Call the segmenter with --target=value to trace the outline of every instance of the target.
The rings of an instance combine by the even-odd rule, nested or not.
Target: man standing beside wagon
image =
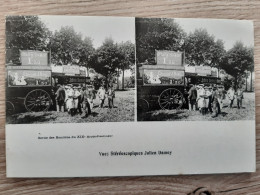
[[[227,93],[227,95],[230,101],[230,103],[229,107],[232,108],[235,97],[235,91],[233,85],[229,88],[229,89]]]

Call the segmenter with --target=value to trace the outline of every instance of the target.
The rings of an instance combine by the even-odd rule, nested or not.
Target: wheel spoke
[[[33,100],[28,100],[25,102],[36,102]]]
[[[160,104],[164,104],[169,103],[168,101],[167,102],[163,102]]]
[[[170,104],[169,103],[168,101],[167,103],[164,107],[163,105],[163,108],[167,108],[165,107]]]
[[[49,99],[50,98],[46,97],[41,100]]]
[[[160,99],[163,100],[168,100],[168,98],[163,98],[165,99]]]
[[[27,105],[28,107],[32,105],[35,105],[35,103],[31,103]]]
[[[35,106],[35,103],[30,109],[32,110]]]

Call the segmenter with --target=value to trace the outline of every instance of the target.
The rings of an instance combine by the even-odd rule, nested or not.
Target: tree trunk
[[[124,90],[124,66],[122,69],[122,90]]]
[[[247,72],[246,74],[246,80],[245,78],[246,86],[246,90],[244,91],[247,91]]]
[[[117,67],[117,90],[119,90],[119,69]]]
[[[254,91],[253,90],[252,82],[253,84],[252,79],[252,75],[253,71],[249,72],[251,73],[250,77],[251,75],[250,86],[250,91]]]

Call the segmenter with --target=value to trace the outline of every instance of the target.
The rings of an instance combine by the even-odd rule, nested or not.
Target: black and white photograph
[[[164,175],[255,172],[255,99],[253,45],[253,23],[249,21],[200,19],[142,18],[116,17],[52,16],[6,16],[6,129],[7,177],[84,177]]]
[[[134,121],[135,115],[135,19],[127,17],[47,16],[6,16],[6,124],[56,123],[75,123],[98,122],[117,122]]]
[[[137,69],[136,73],[137,81],[137,121],[224,121],[247,120],[255,120],[254,63],[254,33],[252,21],[238,20],[202,19],[136,18],[136,59]]]

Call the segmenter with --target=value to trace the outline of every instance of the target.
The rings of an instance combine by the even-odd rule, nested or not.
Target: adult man
[[[233,86],[231,86],[228,91],[227,94],[228,97],[230,101],[230,108],[232,108],[233,102],[235,98],[235,91]]]
[[[220,101],[219,99],[220,110],[221,109],[223,108],[223,101],[225,98],[226,91],[225,90],[223,85],[219,85],[218,87],[219,97]]]
[[[211,86],[207,86],[209,87],[205,87],[206,95],[207,108],[210,113],[214,112],[212,110],[212,104],[211,106],[212,102],[212,91],[213,93],[212,88]]]
[[[220,93],[217,89],[217,86],[214,86],[213,89],[212,97],[213,109],[213,116],[212,116],[213,118],[219,116],[217,115],[221,113],[220,106],[219,102],[221,101],[220,97]]]
[[[87,117],[90,113],[91,115],[91,108],[89,102],[89,101],[91,98],[91,94],[89,90],[85,87],[82,88],[83,91],[81,95],[81,98],[83,99],[81,99],[83,107],[83,112],[85,113],[85,117]]]
[[[239,110],[241,106],[242,109],[242,103],[243,95],[243,91],[240,86],[237,88],[236,96],[237,102],[237,107]]]
[[[189,104],[189,109],[190,111],[193,110],[195,111],[196,110],[196,106],[197,92],[196,87],[192,84],[190,84],[191,87],[188,93],[189,94],[188,98]]]
[[[57,85],[58,89],[55,94],[56,95],[55,100],[56,100],[56,104],[57,112],[62,111],[60,112],[64,112],[65,96],[65,91],[63,87],[64,86],[62,86],[59,84]]]
[[[109,87],[107,91],[108,102],[108,106],[109,108],[113,108],[114,107],[113,100],[115,96],[115,92],[113,88],[111,87]]]
[[[94,106],[94,102],[93,101],[95,98],[95,91],[93,87],[94,86],[90,86],[88,87],[89,95],[88,101],[90,105],[90,109],[92,110]]]
[[[97,94],[99,98],[100,102],[100,103],[99,107],[102,108],[103,108],[104,103],[105,99],[106,92],[103,86],[101,86],[98,91]]]

